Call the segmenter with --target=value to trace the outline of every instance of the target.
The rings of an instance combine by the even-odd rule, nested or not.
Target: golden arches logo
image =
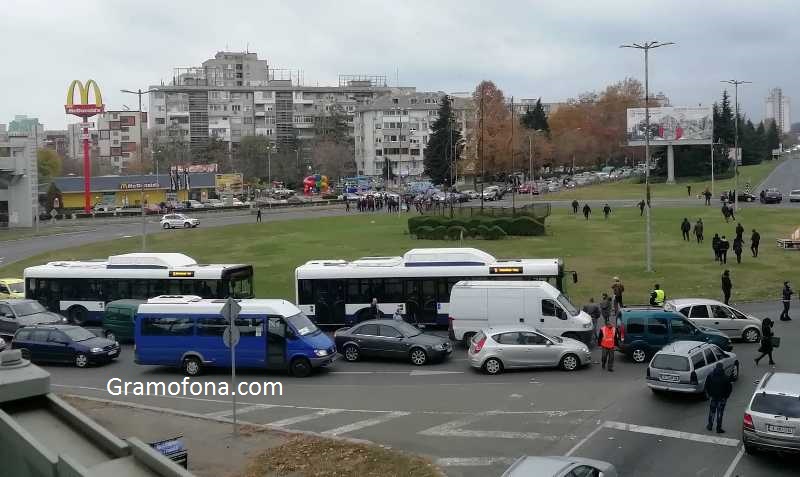
[[[99,107],[103,105],[101,92],[99,87],[95,81],[89,78],[85,85],[79,80],[73,80],[68,88],[66,106],[74,106],[74,94],[75,88],[77,85],[80,96],[80,105],[89,105],[89,95],[90,89],[93,89],[94,97],[94,104]]]

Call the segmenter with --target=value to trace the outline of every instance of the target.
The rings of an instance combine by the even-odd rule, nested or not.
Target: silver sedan
[[[591,354],[587,346],[580,341],[569,338],[548,335],[532,327],[522,325],[500,328],[487,328],[479,331],[473,338],[467,355],[471,366],[492,375],[501,373],[505,369],[547,367],[559,367],[567,371],[573,371],[584,365],[591,363]]]

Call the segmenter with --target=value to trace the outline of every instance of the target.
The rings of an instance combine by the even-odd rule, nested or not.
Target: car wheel
[[[754,328],[750,328],[745,330],[743,334],[743,340],[749,343],[755,343],[760,341],[760,331]]]
[[[79,368],[84,368],[88,366],[89,362],[89,360],[87,356],[83,353],[78,353],[75,355],[74,362],[75,366]]]
[[[303,358],[297,358],[292,361],[290,368],[292,375],[296,377],[301,378],[309,376],[311,372],[311,367],[310,363],[307,359]]]
[[[427,363],[428,359],[427,354],[424,349],[420,348],[413,348],[409,355],[411,361],[413,365],[421,366]]]
[[[492,375],[496,375],[502,373],[503,369],[503,364],[499,359],[495,358],[490,358],[485,361],[483,367],[484,371],[488,374]]]
[[[572,354],[565,354],[561,359],[559,367],[565,371],[573,371],[577,369],[580,364],[580,360],[576,355]]]
[[[731,381],[737,381],[739,377],[739,364],[737,361],[732,368],[730,377]]]
[[[162,228],[164,229],[168,229],[170,228],[169,223],[166,223],[166,222],[162,224]]]
[[[349,344],[345,346],[343,351],[344,357],[347,361],[352,362],[358,361],[360,357],[360,353],[357,346],[353,344]]]
[[[111,331],[106,331],[104,334],[105,338],[112,341],[117,341],[115,334]]]
[[[191,227],[191,223],[187,222],[184,223],[184,228],[189,228]]]
[[[68,321],[73,324],[82,325],[86,322],[88,315],[87,309],[82,306],[72,306],[68,311]]]
[[[640,348],[637,347],[632,350],[630,355],[632,360],[637,363],[641,363],[645,362],[647,355],[646,351],[644,349]]]
[[[197,357],[192,356],[184,358],[182,365],[183,370],[185,375],[192,377],[200,375],[202,372],[202,365],[200,361]]]

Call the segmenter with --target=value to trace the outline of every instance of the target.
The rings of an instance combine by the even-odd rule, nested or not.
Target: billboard
[[[228,174],[215,174],[215,189],[218,194],[221,193],[242,194],[243,190],[243,177],[241,173],[232,173]]]
[[[651,145],[707,145],[711,144],[713,136],[713,115],[711,107],[657,107],[650,109],[650,131],[649,136]],[[646,127],[645,108],[629,108],[627,112],[627,137],[629,145],[635,146],[644,145]]]
[[[216,173],[218,170],[218,166],[215,162],[210,164],[192,164],[174,165],[170,167],[170,169],[178,172],[201,173]]]

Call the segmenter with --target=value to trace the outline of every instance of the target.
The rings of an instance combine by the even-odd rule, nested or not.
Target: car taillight
[[[620,342],[624,342],[625,328],[624,323],[620,323],[618,327],[619,338]]]
[[[486,339],[485,337],[484,337],[474,345],[473,353],[477,353],[480,352],[485,343]]]
[[[747,413],[744,414],[743,423],[743,427],[746,429],[750,430],[754,430],[754,424],[751,415]]]
[[[695,385],[698,384],[698,380],[697,375],[695,371],[692,371],[691,375],[690,373],[690,383]]]

